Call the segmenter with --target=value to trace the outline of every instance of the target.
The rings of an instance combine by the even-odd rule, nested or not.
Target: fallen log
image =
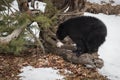
[[[98,53],[96,52],[97,53],[88,54],[90,53],[85,53],[81,55],[78,57],[75,55],[76,54],[71,51],[76,48],[74,47],[76,46],[65,45],[61,48],[54,47],[54,48],[50,46],[49,46],[46,48],[50,50],[50,52],[52,52],[60,56],[67,61],[68,61],[75,64],[80,64],[86,66],[88,68],[102,68],[104,65],[104,61],[100,58],[99,57]]]

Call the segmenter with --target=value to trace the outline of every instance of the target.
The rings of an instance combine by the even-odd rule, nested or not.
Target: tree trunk
[[[30,15],[31,15],[31,12],[29,8],[28,1],[29,0],[17,0],[19,9],[21,12],[25,12]]]

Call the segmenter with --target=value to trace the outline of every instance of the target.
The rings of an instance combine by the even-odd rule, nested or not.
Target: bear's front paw
[[[62,42],[58,41],[56,44],[56,46],[60,48],[61,47],[64,45]]]

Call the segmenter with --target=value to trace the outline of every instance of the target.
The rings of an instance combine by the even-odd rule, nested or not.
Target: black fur
[[[105,38],[107,34],[107,30],[105,24],[100,20],[94,17],[86,16],[82,16],[80,17],[72,18],[60,24],[56,33],[56,35],[59,40],[63,40],[66,36],[69,36],[73,41],[74,42],[75,42],[77,46],[77,50],[75,52],[79,53],[77,54],[86,53],[90,53],[97,52],[99,47],[105,40]]]

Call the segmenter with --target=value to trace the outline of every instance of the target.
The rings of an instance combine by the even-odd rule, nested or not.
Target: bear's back
[[[105,31],[106,33],[106,27],[104,23],[100,20],[97,18],[89,16],[79,16],[81,17],[77,17],[69,19],[62,23],[62,25],[68,34],[70,33],[74,34],[78,34],[82,33],[83,35],[83,33],[88,34],[86,33],[90,34],[88,33],[95,30],[101,31]]]

